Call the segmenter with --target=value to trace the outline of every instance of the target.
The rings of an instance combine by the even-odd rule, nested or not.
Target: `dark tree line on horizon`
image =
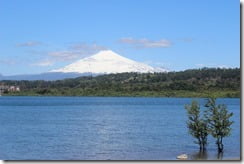
[[[42,81],[44,80],[28,81],[24,80],[20,81],[8,80],[0,81],[7,85],[19,85],[22,91],[18,93],[6,93],[4,94],[23,95],[42,95],[87,96],[145,96],[188,97],[209,97],[209,95],[217,97],[240,97],[240,69],[238,68],[231,69],[209,68],[204,68],[202,69],[192,69],[178,72],[158,73],[124,73],[95,76],[85,76],[72,79],[68,79],[53,81]]]

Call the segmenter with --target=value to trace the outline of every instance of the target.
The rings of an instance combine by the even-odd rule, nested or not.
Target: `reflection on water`
[[[204,160],[208,159],[208,152],[206,151],[201,151],[197,152],[191,155],[190,158],[190,159],[195,160]]]
[[[193,160],[205,160],[210,159],[209,154],[208,156],[208,152],[206,149],[205,151],[201,151],[194,153],[191,155],[190,154],[190,159]],[[222,160],[223,158],[223,152],[219,152],[221,153],[216,153],[216,154],[213,158],[212,160]]]
[[[218,154],[217,152],[217,158],[218,160],[222,160],[223,158],[223,152],[219,152]]]

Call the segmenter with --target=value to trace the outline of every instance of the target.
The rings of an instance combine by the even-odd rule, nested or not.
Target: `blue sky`
[[[240,67],[240,1],[236,0],[205,0],[201,1],[191,0],[42,0],[38,1],[30,0],[0,0],[0,74],[6,75],[39,73],[62,67],[79,59],[90,55],[104,49],[110,49],[123,56],[134,60],[155,66],[163,67],[173,71],[185,70],[186,69],[204,67]]]

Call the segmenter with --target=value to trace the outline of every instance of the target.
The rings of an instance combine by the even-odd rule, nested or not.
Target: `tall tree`
[[[208,130],[207,121],[202,118],[201,119],[200,112],[200,107],[197,101],[191,101],[193,102],[189,105],[186,105],[185,108],[187,111],[188,117],[187,126],[191,135],[197,139],[198,140],[194,142],[200,146],[200,151],[204,151],[206,148],[207,142]]]
[[[222,104],[217,105],[216,103],[216,99],[214,98],[209,98],[208,97],[206,105],[204,106],[208,108],[205,113],[205,117],[206,117],[209,123],[209,127],[211,135],[215,138],[216,138],[216,143],[218,148],[218,152],[220,153],[223,152],[224,147],[223,142],[223,138],[229,136],[231,133],[231,126],[233,123],[233,121],[230,121],[230,117],[234,114],[231,112],[230,114],[228,111],[226,105]]]

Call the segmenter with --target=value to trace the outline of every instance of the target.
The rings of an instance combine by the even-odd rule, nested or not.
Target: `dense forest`
[[[5,92],[4,95],[30,95],[71,96],[149,96],[172,97],[209,97],[213,96],[218,97],[240,97],[240,69],[238,68],[231,69],[209,68],[203,68],[201,69],[194,69],[177,72],[159,73],[145,73],[141,74],[135,73],[126,73],[103,75],[92,77],[94,76],[88,76],[71,79],[52,81],[44,81],[40,80],[36,81],[0,81],[5,85],[16,85],[20,87],[21,91],[19,92]]]

